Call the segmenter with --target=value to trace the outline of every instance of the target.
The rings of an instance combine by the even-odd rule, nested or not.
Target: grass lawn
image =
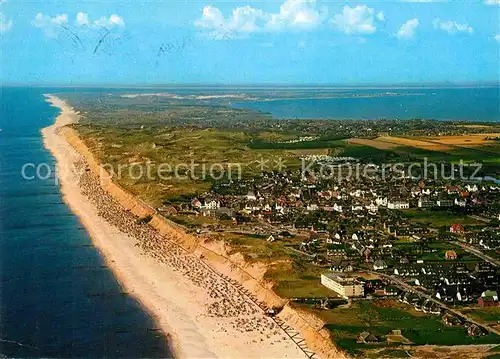
[[[395,242],[395,246],[403,250],[411,255],[416,259],[421,259],[427,262],[444,262],[448,263],[465,262],[478,262],[482,260],[467,251],[452,243],[444,242],[438,242],[430,243],[426,249],[421,252],[421,247],[419,243],[405,242]],[[457,260],[446,260],[445,255],[447,250],[452,250],[456,252],[457,256]]]
[[[480,225],[484,223],[475,219],[462,214],[457,214],[446,211],[430,210],[424,210],[410,209],[408,210],[400,211],[401,214],[415,222],[429,224],[435,227],[441,227],[445,226],[448,227],[455,223],[459,223],[465,226],[470,225]]]
[[[499,345],[495,347],[490,350],[490,352],[500,352],[500,345]]]
[[[492,324],[496,324],[499,320],[500,322],[500,307],[491,307],[489,308],[478,308],[465,310],[464,313],[466,313],[477,320],[482,322],[486,322]]]
[[[310,297],[335,297],[336,293],[321,285],[320,280],[320,275],[328,270],[324,268],[320,267],[294,257],[294,261],[290,261],[275,263],[266,274],[266,279],[274,281],[276,283],[273,289],[279,296],[286,298],[301,297],[301,298]]]

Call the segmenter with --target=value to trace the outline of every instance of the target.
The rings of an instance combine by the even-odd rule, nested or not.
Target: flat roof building
[[[345,298],[356,297],[364,297],[364,282],[357,280],[356,278],[336,273],[327,273],[321,275],[321,284],[330,289],[334,291],[340,295]]]

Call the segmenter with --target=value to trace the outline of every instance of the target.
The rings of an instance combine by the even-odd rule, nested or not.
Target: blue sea
[[[165,335],[157,329],[151,317],[136,300],[124,292],[79,221],[63,202],[59,188],[52,175],[45,180],[37,179],[31,181],[21,178],[21,167],[27,163],[47,163],[53,172],[55,159],[43,147],[40,129],[53,123],[58,111],[45,102],[41,94],[62,90],[34,88],[0,88],[0,314],[0,355],[11,357],[53,357],[62,358],[81,357],[92,358],[103,357],[132,358],[147,357],[152,358],[171,357]]]
[[[431,88],[338,89],[333,88],[287,89],[280,89],[281,92],[285,91],[292,94],[293,98],[288,99],[272,100],[267,99],[256,101],[233,103],[233,107],[258,110],[272,114],[276,118],[319,119],[400,119],[405,120],[418,118],[436,120],[451,120],[481,122],[500,122],[500,87]],[[331,94],[334,98],[326,98]]]

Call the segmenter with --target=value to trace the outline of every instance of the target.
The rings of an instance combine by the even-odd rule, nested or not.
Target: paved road
[[[478,322],[472,318],[464,314],[457,310],[453,309],[431,296],[409,285],[399,278],[395,276],[383,274],[383,273],[374,272],[370,271],[370,272],[378,275],[396,284],[399,288],[417,293],[422,297],[423,297],[438,304],[439,306],[447,311],[467,320],[468,321],[477,325],[483,328],[489,332],[494,333],[500,336],[500,331],[487,325],[483,323]]]
[[[464,243],[460,242],[455,242],[453,243],[459,246],[466,251],[473,254],[497,267],[500,267],[500,260],[494,258],[485,254],[479,250]]]

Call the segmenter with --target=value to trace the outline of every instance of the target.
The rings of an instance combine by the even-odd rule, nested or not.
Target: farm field
[[[496,143],[499,142],[492,139],[493,138],[500,137],[500,133],[482,133],[480,134],[471,134],[456,136],[450,136],[428,137],[421,137],[424,139],[437,143],[445,145],[472,146],[475,146]]]
[[[384,141],[377,139],[354,138],[353,138],[352,138],[348,140],[348,143],[358,145],[370,146],[371,147],[383,150],[389,150],[398,147],[398,144]]]
[[[443,144],[435,143],[431,143],[417,139],[399,137],[387,136],[382,136],[375,139],[379,142],[383,142],[394,145],[398,146],[402,146],[413,147],[433,151],[449,151],[453,149],[451,146],[447,146]]]
[[[354,145],[370,147],[382,151],[395,154],[403,158],[406,157],[417,159],[421,159],[426,158],[433,161],[447,161],[451,163],[457,163],[461,160],[468,162],[498,163],[500,155],[500,141],[489,139],[487,140],[488,137],[499,137],[500,133],[489,133],[485,134],[475,134],[459,136],[421,137],[408,137],[382,136],[372,139],[356,138],[352,138],[348,140],[349,145]]]

